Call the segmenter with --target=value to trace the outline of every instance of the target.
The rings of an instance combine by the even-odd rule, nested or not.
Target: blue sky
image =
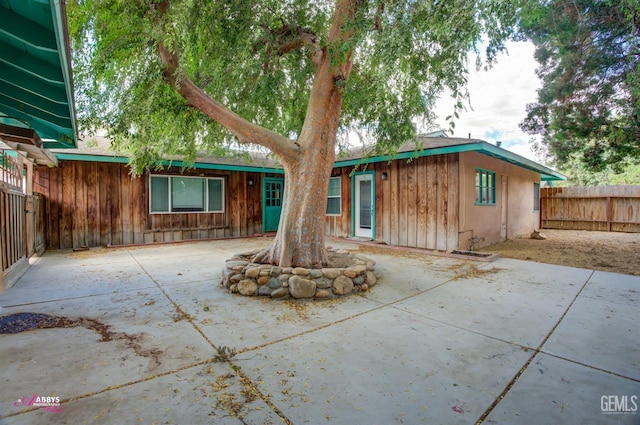
[[[471,137],[485,140],[491,143],[502,141],[502,147],[530,159],[541,162],[531,148],[530,142],[531,136],[522,132],[517,125],[526,117],[526,104],[536,101],[537,95],[536,91],[541,85],[535,73],[537,65],[533,55],[534,49],[533,44],[521,42],[507,42],[508,54],[500,55],[496,64],[487,71],[476,71],[473,65],[474,57],[469,57],[472,68],[468,86],[471,100],[471,108],[462,112],[456,123],[454,137],[467,137],[471,132]],[[454,101],[444,96],[437,104],[438,124],[440,128],[447,129],[448,127],[445,117],[451,114]]]

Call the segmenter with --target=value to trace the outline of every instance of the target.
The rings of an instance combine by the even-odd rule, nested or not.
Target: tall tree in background
[[[376,139],[378,152],[391,151],[402,143],[415,139],[414,118],[429,117],[436,95],[447,88],[458,100],[458,109],[466,97],[467,55],[484,36],[488,39],[487,60],[491,61],[511,32],[516,18],[514,2],[486,0],[405,1],[341,0],[265,0],[258,2],[242,0],[213,1],[195,0],[72,0],[68,6],[71,35],[74,41],[74,69],[80,118],[88,127],[107,128],[117,144],[131,157],[134,169],[139,172],[167,154],[182,154],[193,160],[197,151],[206,150],[220,155],[233,143],[260,145],[274,153],[284,168],[286,183],[279,229],[272,245],[253,260],[287,266],[319,267],[325,263],[324,226],[328,180],[333,166],[338,132],[350,128],[364,129]]]
[[[538,102],[528,105],[528,115],[521,125],[524,131],[542,136],[542,143],[560,166],[576,159],[595,172],[610,164],[615,166],[625,160],[640,160],[640,8],[638,0],[552,0],[543,2],[527,1],[522,14],[521,25],[522,34],[536,45],[536,59],[540,64],[537,73],[543,85],[538,92]]]

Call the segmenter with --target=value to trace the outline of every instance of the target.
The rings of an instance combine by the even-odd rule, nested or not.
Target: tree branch
[[[322,57],[322,49],[317,35],[311,31],[300,27],[292,28],[286,25],[276,31],[276,42],[273,47],[276,53],[281,56],[287,53],[304,47],[309,51],[312,62],[317,66],[320,64]]]
[[[258,144],[272,151],[285,163],[299,155],[299,145],[294,141],[250,122],[234,112],[221,103],[210,97],[187,76],[179,73],[179,56],[175,47],[173,52],[165,45],[162,37],[165,33],[165,27],[162,21],[169,7],[169,0],[164,0],[159,3],[153,3],[151,7],[156,10],[155,25],[161,35],[158,42],[159,57],[166,68],[163,75],[166,80],[173,85],[179,94],[193,106],[223,126],[235,135],[242,144],[251,143]]]

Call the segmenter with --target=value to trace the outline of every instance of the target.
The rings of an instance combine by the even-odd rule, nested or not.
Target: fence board
[[[541,220],[543,228],[552,229],[560,229],[627,232],[640,232],[640,186],[625,185],[627,186],[605,186],[583,187],[553,188],[542,188],[540,192],[541,202]]]

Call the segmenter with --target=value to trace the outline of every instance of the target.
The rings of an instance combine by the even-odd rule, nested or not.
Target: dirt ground
[[[481,252],[495,252],[506,258],[511,258],[546,263],[635,275],[640,275],[640,233],[599,232],[591,231],[561,230],[544,229],[540,232],[546,236],[547,240],[519,239],[511,240],[482,248]]]

